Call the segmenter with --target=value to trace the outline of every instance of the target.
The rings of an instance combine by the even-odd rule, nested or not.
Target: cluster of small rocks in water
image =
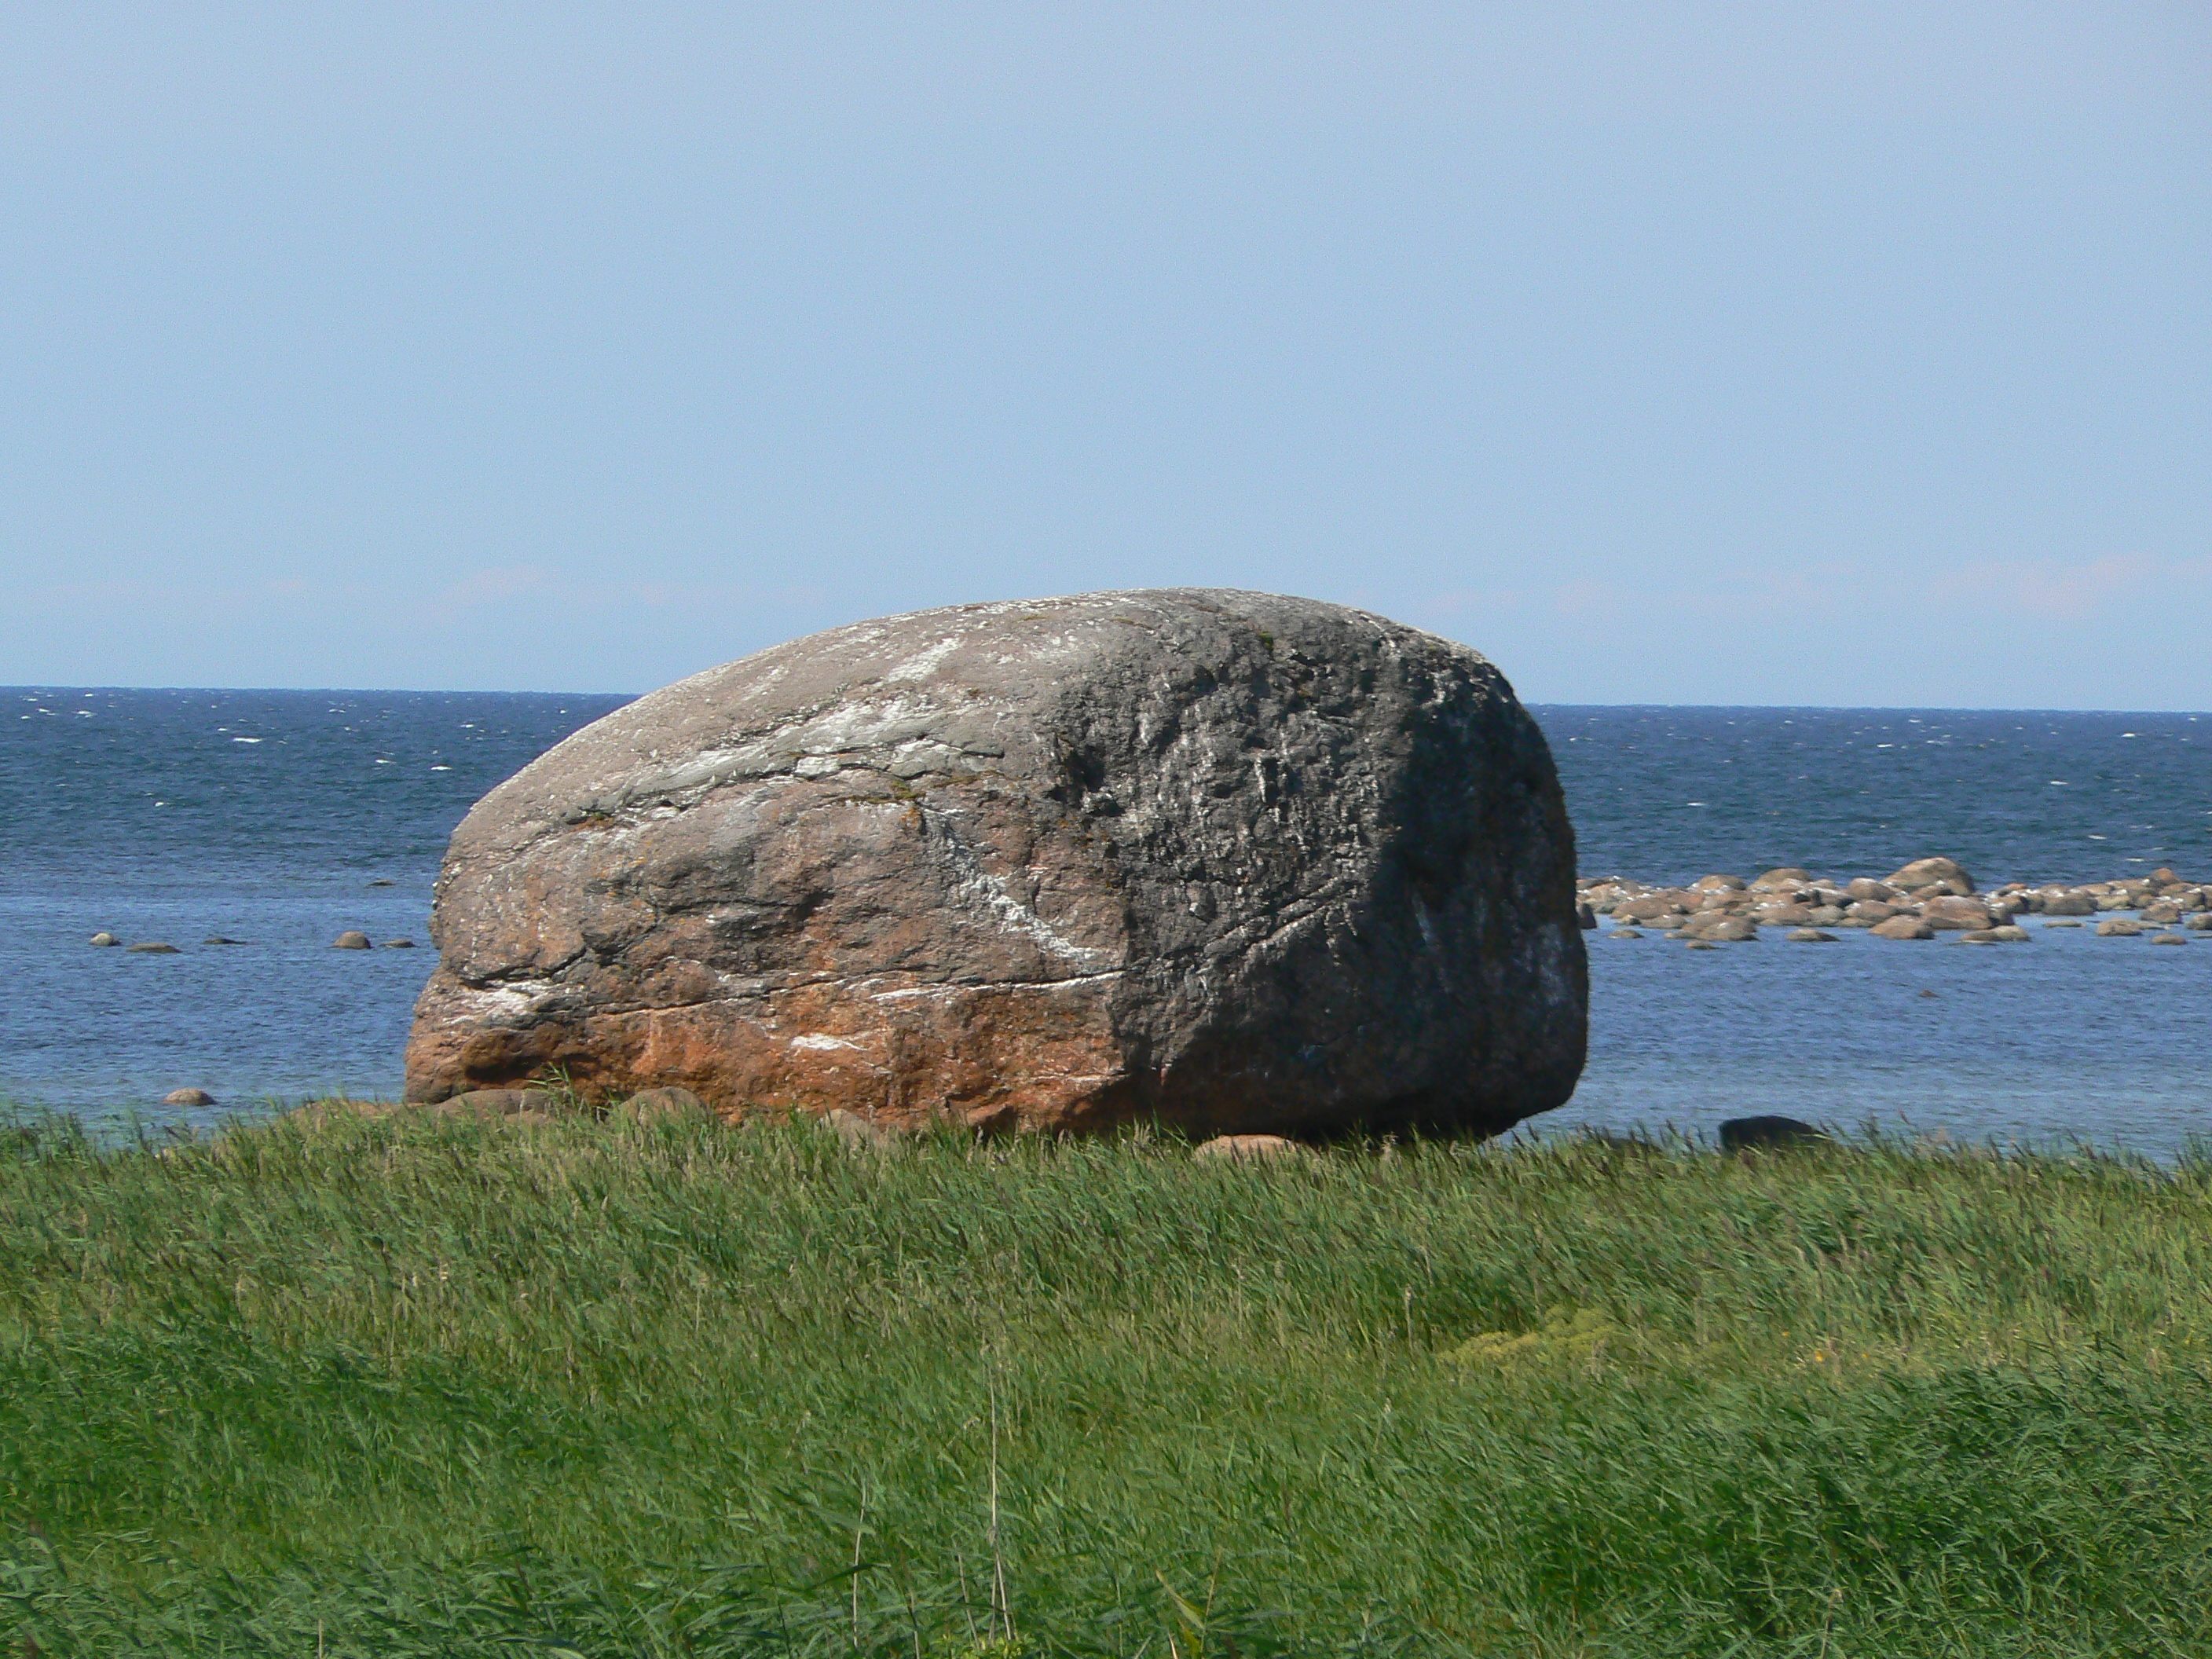
[[[138,941],[125,945],[122,939],[112,932],[104,930],[91,936],[88,943],[94,947],[123,947],[131,952],[157,955],[179,954],[179,946],[163,941]],[[341,933],[332,942],[331,948],[342,950],[369,950],[377,947],[367,934],[355,929]],[[216,934],[201,941],[205,947],[246,945],[248,941]],[[416,943],[411,938],[387,939],[381,946],[386,949],[413,949]]]
[[[2212,884],[2192,884],[2165,866],[2148,875],[2076,885],[2011,884],[1980,892],[1966,870],[1948,857],[1914,860],[1881,880],[1864,878],[1838,883],[1816,878],[1805,869],[1784,866],[1749,879],[1726,874],[1708,875],[1683,887],[1653,887],[1625,877],[1586,878],[1577,882],[1583,927],[1594,929],[1601,915],[1613,919],[1612,937],[1634,939],[1655,929],[1698,947],[1755,941],[1763,927],[1785,927],[1791,942],[1834,942],[1830,928],[1862,928],[1887,939],[1925,940],[1949,932],[1968,944],[2023,943],[2032,935],[2014,920],[2024,915],[2041,915],[2052,928],[2093,925],[2099,936],[2147,936],[2158,944],[2185,944],[2187,931],[2212,931]]]

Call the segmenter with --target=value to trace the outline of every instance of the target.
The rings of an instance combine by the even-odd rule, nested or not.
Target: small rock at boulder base
[[[1618,927],[1611,930],[1609,937],[1615,939],[1638,939],[1644,937],[1642,932],[1633,927]]]
[[[1939,887],[1948,894],[1962,896],[1971,896],[1975,890],[1971,878],[1964,868],[1951,859],[1938,856],[1918,859],[1904,866],[1886,878],[1887,884],[1904,893],[1930,886]]]
[[[1299,1156],[1305,1150],[1297,1142],[1281,1136],[1253,1133],[1218,1136],[1206,1140],[1193,1149],[1192,1157],[1195,1159],[1233,1162],[1261,1162]]]
[[[340,933],[333,941],[332,949],[365,951],[373,948],[371,941],[365,933],[356,930],[349,930]]]
[[[122,942],[118,937],[111,932],[101,931],[92,936],[88,941],[91,945],[100,947],[109,947],[119,945]]]
[[[2031,942],[2032,936],[2026,928],[2013,923],[2005,923],[1990,930],[1990,937],[1993,941],[2000,943],[2018,943]]]
[[[861,623],[785,644],[658,691],[579,732],[483,798],[455,832],[436,888],[431,934],[441,957],[416,1004],[405,1091],[422,1101],[560,1069],[591,1099],[680,1082],[724,1115],[846,1109],[904,1127],[939,1118],[983,1129],[1084,1130],[1147,1119],[1190,1133],[1498,1132],[1569,1097],[1585,1055],[1588,971],[1577,911],[1572,836],[1545,738],[1495,667],[1469,648],[1340,606],[1254,593],[1190,588],[970,605]]]
[[[1691,938],[1687,941],[1683,948],[1692,951],[1715,951],[1720,948],[1718,945],[1705,938]]]
[[[165,1105],[185,1107],[207,1107],[216,1103],[214,1097],[206,1091],[195,1087],[181,1087],[170,1091],[163,1097],[161,1103]]]
[[[710,1114],[707,1103],[690,1090],[675,1085],[659,1085],[637,1091],[619,1103],[614,1115],[647,1123],[672,1122],[703,1117]]]
[[[471,1115],[489,1120],[522,1119],[538,1121],[550,1121],[557,1103],[554,1096],[543,1090],[520,1088],[494,1088],[464,1091],[437,1103],[434,1109],[440,1115]]]
[[[891,1145],[898,1137],[897,1133],[890,1126],[868,1116],[842,1108],[833,1108],[823,1115],[822,1121],[849,1149],[880,1148]]]
[[[1934,938],[1936,930],[1917,916],[1899,915],[1877,923],[1869,930],[1874,936],[1888,939],[1923,940]]]
[[[1577,905],[1577,926],[1583,931],[1595,930],[1598,926],[1595,909],[1587,902]]]
[[[129,951],[134,953],[162,955],[179,953],[179,949],[172,944],[157,941],[146,941],[132,944],[126,947]]]
[[[1727,1120],[1719,1126],[1718,1137],[1722,1150],[1731,1152],[1808,1146],[1829,1142],[1832,1137],[1814,1125],[1781,1115],[1759,1115]]]
[[[1787,942],[1809,943],[1827,942],[1839,942],[1835,935],[1824,932],[1818,928],[1807,927],[1794,929],[1786,935]]]

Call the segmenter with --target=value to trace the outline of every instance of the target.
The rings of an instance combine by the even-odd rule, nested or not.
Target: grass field
[[[24,1128],[0,1164],[0,1651],[53,1655],[2198,1655],[2212,1644],[2212,1170],[1863,1148],[1743,1158],[1602,1146],[1344,1150],[1260,1168],[1196,1164],[1174,1142],[935,1141],[855,1153],[819,1130],[382,1119],[276,1124],[172,1147],[101,1151],[54,1124]]]

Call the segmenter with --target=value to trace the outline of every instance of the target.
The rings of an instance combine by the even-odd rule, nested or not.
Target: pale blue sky
[[[0,683],[641,690],[818,626],[930,604],[1112,586],[1193,583],[1286,590],[1356,603],[1476,644],[1535,700],[2212,708],[2212,11],[2200,4],[1606,5],[566,5],[0,6]]]

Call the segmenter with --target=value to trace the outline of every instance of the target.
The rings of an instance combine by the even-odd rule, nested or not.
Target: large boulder
[[[981,1127],[1076,1130],[1152,1117],[1199,1133],[1400,1128],[1492,1133],[1567,1099],[1584,1060],[1587,991],[1571,832],[1547,743],[1496,668],[1472,650],[1357,611],[1234,591],[1165,590],[957,607],[858,624],[786,644],[664,689],[580,731],[483,798],[454,833],[436,892],[431,933],[442,958],[419,1000],[407,1056],[407,1096],[422,1102],[557,1073],[586,1097],[683,1086],[723,1114],[847,1109],[891,1125],[939,1117]]]

